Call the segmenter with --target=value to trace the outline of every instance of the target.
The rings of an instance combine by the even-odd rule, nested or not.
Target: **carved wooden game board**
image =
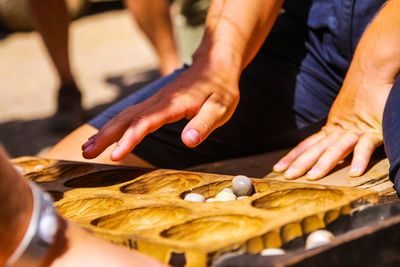
[[[262,179],[252,179],[255,194],[247,199],[226,202],[198,203],[183,200],[184,195],[189,192],[200,193],[206,197],[211,197],[224,188],[230,187],[232,176],[193,172],[161,169],[145,169],[52,160],[24,157],[13,161],[28,179],[36,182],[53,195],[56,201],[55,206],[61,215],[92,231],[98,236],[119,244],[135,248],[156,258],[163,262],[174,264],[173,258],[180,257],[186,266],[206,266],[211,264],[213,260],[230,251],[256,253],[267,247],[278,247],[302,235],[323,227],[336,219],[342,214],[350,214],[353,204],[365,201],[377,202],[376,193],[367,190],[350,188],[287,182]]]

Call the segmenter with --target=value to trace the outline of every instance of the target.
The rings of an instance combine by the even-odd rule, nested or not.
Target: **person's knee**
[[[88,138],[96,133],[97,129],[92,126],[88,124],[85,124],[75,130],[64,138],[59,142],[52,147],[44,156],[48,158],[68,160],[74,160],[78,161],[83,160],[81,147],[83,143],[85,143]]]

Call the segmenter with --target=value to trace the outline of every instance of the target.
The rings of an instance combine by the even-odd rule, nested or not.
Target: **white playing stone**
[[[237,197],[237,200],[240,200],[249,198],[249,196],[241,196]]]
[[[45,167],[43,165],[39,164],[37,165],[32,169],[35,171],[39,171],[43,169]]]
[[[218,201],[229,201],[236,200],[236,196],[232,193],[226,192],[227,191],[223,191],[219,192],[215,197],[215,200]]]
[[[214,198],[209,198],[204,201],[209,203],[212,202],[216,202],[216,199]]]
[[[260,254],[263,256],[270,256],[281,255],[285,254],[285,251],[283,249],[277,248],[267,248],[263,250],[262,250]]]
[[[231,189],[233,188],[225,188],[220,191],[228,192],[234,194],[233,190]]]
[[[335,239],[334,235],[330,232],[326,230],[318,230],[313,232],[307,237],[306,244],[306,249],[309,249],[325,245],[330,243]]]
[[[232,187],[233,191],[236,196],[249,196],[252,192],[253,187],[252,184],[251,180],[249,177],[242,175],[237,175],[239,176],[235,176],[232,181]]]
[[[184,200],[185,200],[193,202],[203,202],[205,201],[205,197],[203,195],[196,193],[191,193],[187,194],[184,198]]]

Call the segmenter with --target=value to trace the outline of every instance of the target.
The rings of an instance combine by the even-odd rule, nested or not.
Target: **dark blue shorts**
[[[397,192],[400,193],[400,129],[400,76],[398,76],[390,93],[387,101],[385,107],[383,119],[383,131],[384,143],[385,151],[389,160],[390,164],[390,177],[394,185]]]
[[[254,59],[243,72],[240,79],[240,102],[230,121],[215,131],[202,144],[195,148],[187,148],[180,139],[180,134],[187,121],[183,120],[172,124],[166,125],[156,132],[147,136],[132,152],[156,166],[167,168],[183,168],[194,165],[231,158],[246,156],[289,147],[294,145],[309,135],[319,130],[322,125],[336,96],[339,91],[357,43],[364,29],[385,1],[346,0],[317,0],[311,1],[287,0],[284,5],[284,11],[279,17],[271,33]],[[90,122],[93,127],[100,128],[110,119],[127,107],[138,103],[149,97],[173,80],[189,67],[185,67],[168,76],[152,83],[108,109]]]

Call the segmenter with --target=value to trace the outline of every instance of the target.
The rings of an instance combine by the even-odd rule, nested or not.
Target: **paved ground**
[[[157,77],[157,60],[151,47],[130,16],[124,10],[115,10],[82,18],[73,22],[71,29],[71,54],[73,70],[76,75],[77,81],[85,95],[84,104],[91,114],[95,114],[117,98],[136,90],[149,81]],[[57,135],[50,132],[47,127],[48,119],[55,110],[55,103],[54,98],[58,84],[53,68],[41,43],[40,38],[36,33],[15,33],[0,39],[0,142],[4,144],[11,156],[34,155],[57,142],[63,135]]]

